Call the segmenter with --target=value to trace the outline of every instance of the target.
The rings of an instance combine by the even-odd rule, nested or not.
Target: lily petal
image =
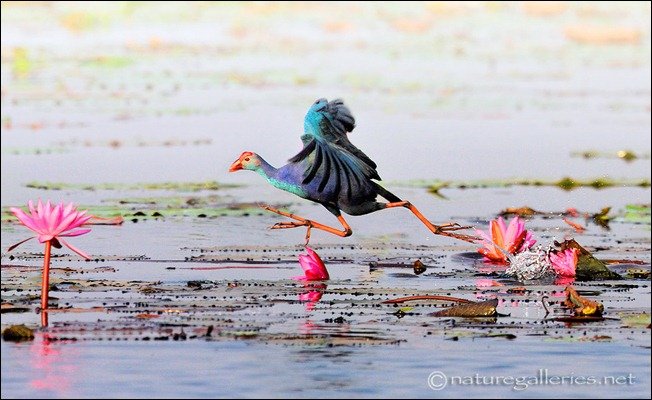
[[[23,240],[15,244],[10,246],[7,251],[8,252],[12,251],[14,249],[20,245],[34,238],[35,237],[30,237],[28,238]]]
[[[82,235],[87,233],[91,231],[91,229],[86,229],[88,228],[84,229],[80,229],[72,231],[57,235],[57,237],[72,237]]]
[[[39,227],[37,226],[32,218],[25,214],[23,210],[19,208],[11,207],[10,210],[18,219],[21,223],[33,231],[38,232],[40,231]]]
[[[71,245],[62,239],[58,238],[59,242],[67,247],[79,255],[87,260],[90,260],[90,257],[85,253],[81,250]]]

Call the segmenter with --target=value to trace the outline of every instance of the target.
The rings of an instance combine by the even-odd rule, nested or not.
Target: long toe
[[[270,228],[273,229],[286,229],[299,227],[303,226],[307,226],[306,225],[305,223],[297,222],[280,222],[275,224]]]
[[[476,242],[482,239],[478,237],[471,235],[459,234],[445,231],[440,233],[442,235],[455,238],[461,240],[471,243],[478,243]]]
[[[448,232],[460,230],[470,229],[473,227],[471,226],[462,226],[456,223],[454,224],[442,226],[439,227],[440,231],[443,231]]]

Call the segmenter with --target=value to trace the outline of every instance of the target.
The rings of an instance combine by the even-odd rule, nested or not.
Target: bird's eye
[[[248,157],[243,160],[247,162],[250,161],[250,158]]]

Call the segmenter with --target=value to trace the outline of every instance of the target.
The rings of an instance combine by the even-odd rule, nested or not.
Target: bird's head
[[[257,154],[252,152],[247,151],[242,153],[238,159],[229,167],[229,172],[234,172],[240,170],[255,170],[259,168],[261,164],[260,158]]]
[[[306,115],[304,122],[304,129],[306,133],[310,133],[314,134],[319,131],[319,126],[324,117],[322,111],[328,107],[328,100],[324,98],[320,98],[313,103],[310,107]]]
[[[310,111],[316,111],[316,112],[320,111],[325,108],[328,104],[328,100],[324,98],[320,98],[315,101],[311,106],[309,110]]]

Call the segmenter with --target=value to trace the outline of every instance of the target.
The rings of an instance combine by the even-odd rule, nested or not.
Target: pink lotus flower
[[[490,227],[488,233],[477,229],[476,233],[482,237],[482,243],[484,247],[478,249],[478,252],[484,256],[486,260],[497,262],[506,263],[509,257],[504,253],[515,254],[521,252],[533,246],[537,242],[532,238],[532,234],[524,228],[525,222],[515,215],[507,227],[502,217],[495,220],[490,221]]]
[[[299,254],[299,262],[304,271],[305,276],[301,276],[293,277],[293,279],[311,281],[328,280],[329,276],[328,272],[323,262],[317,253],[306,245],[307,254]]]
[[[88,233],[91,229],[77,229],[92,217],[85,215],[86,211],[79,212],[72,203],[65,206],[61,203],[53,207],[49,200],[44,206],[40,200],[35,208],[32,201],[28,201],[29,215],[21,209],[13,207],[10,209],[22,224],[37,234],[37,236],[31,237],[9,247],[9,252],[21,244],[36,237],[41,243],[45,243],[44,264],[42,282],[41,307],[42,313],[42,324],[47,327],[47,318],[45,313],[48,307],[49,274],[51,247],[61,248],[62,244],[86,259],[90,259],[85,253],[64,241],[61,237],[72,237]]]
[[[61,243],[84,258],[89,260],[89,256],[80,250],[69,244],[60,238],[78,236],[90,232],[90,229],[77,229],[91,218],[91,216],[86,216],[86,211],[78,212],[73,203],[69,203],[66,207],[63,202],[53,207],[49,200],[44,206],[40,200],[35,208],[33,202],[29,200],[28,205],[30,215],[26,214],[22,209],[13,207],[10,209],[23,225],[35,232],[40,243],[45,243],[51,241],[55,247],[60,248]],[[8,251],[12,250],[21,244],[35,237],[30,237],[10,247]]]
[[[562,277],[567,278],[571,278],[575,277],[577,264],[579,255],[579,250],[575,248],[568,248],[564,251],[551,252],[549,255],[549,259],[556,274]]]

